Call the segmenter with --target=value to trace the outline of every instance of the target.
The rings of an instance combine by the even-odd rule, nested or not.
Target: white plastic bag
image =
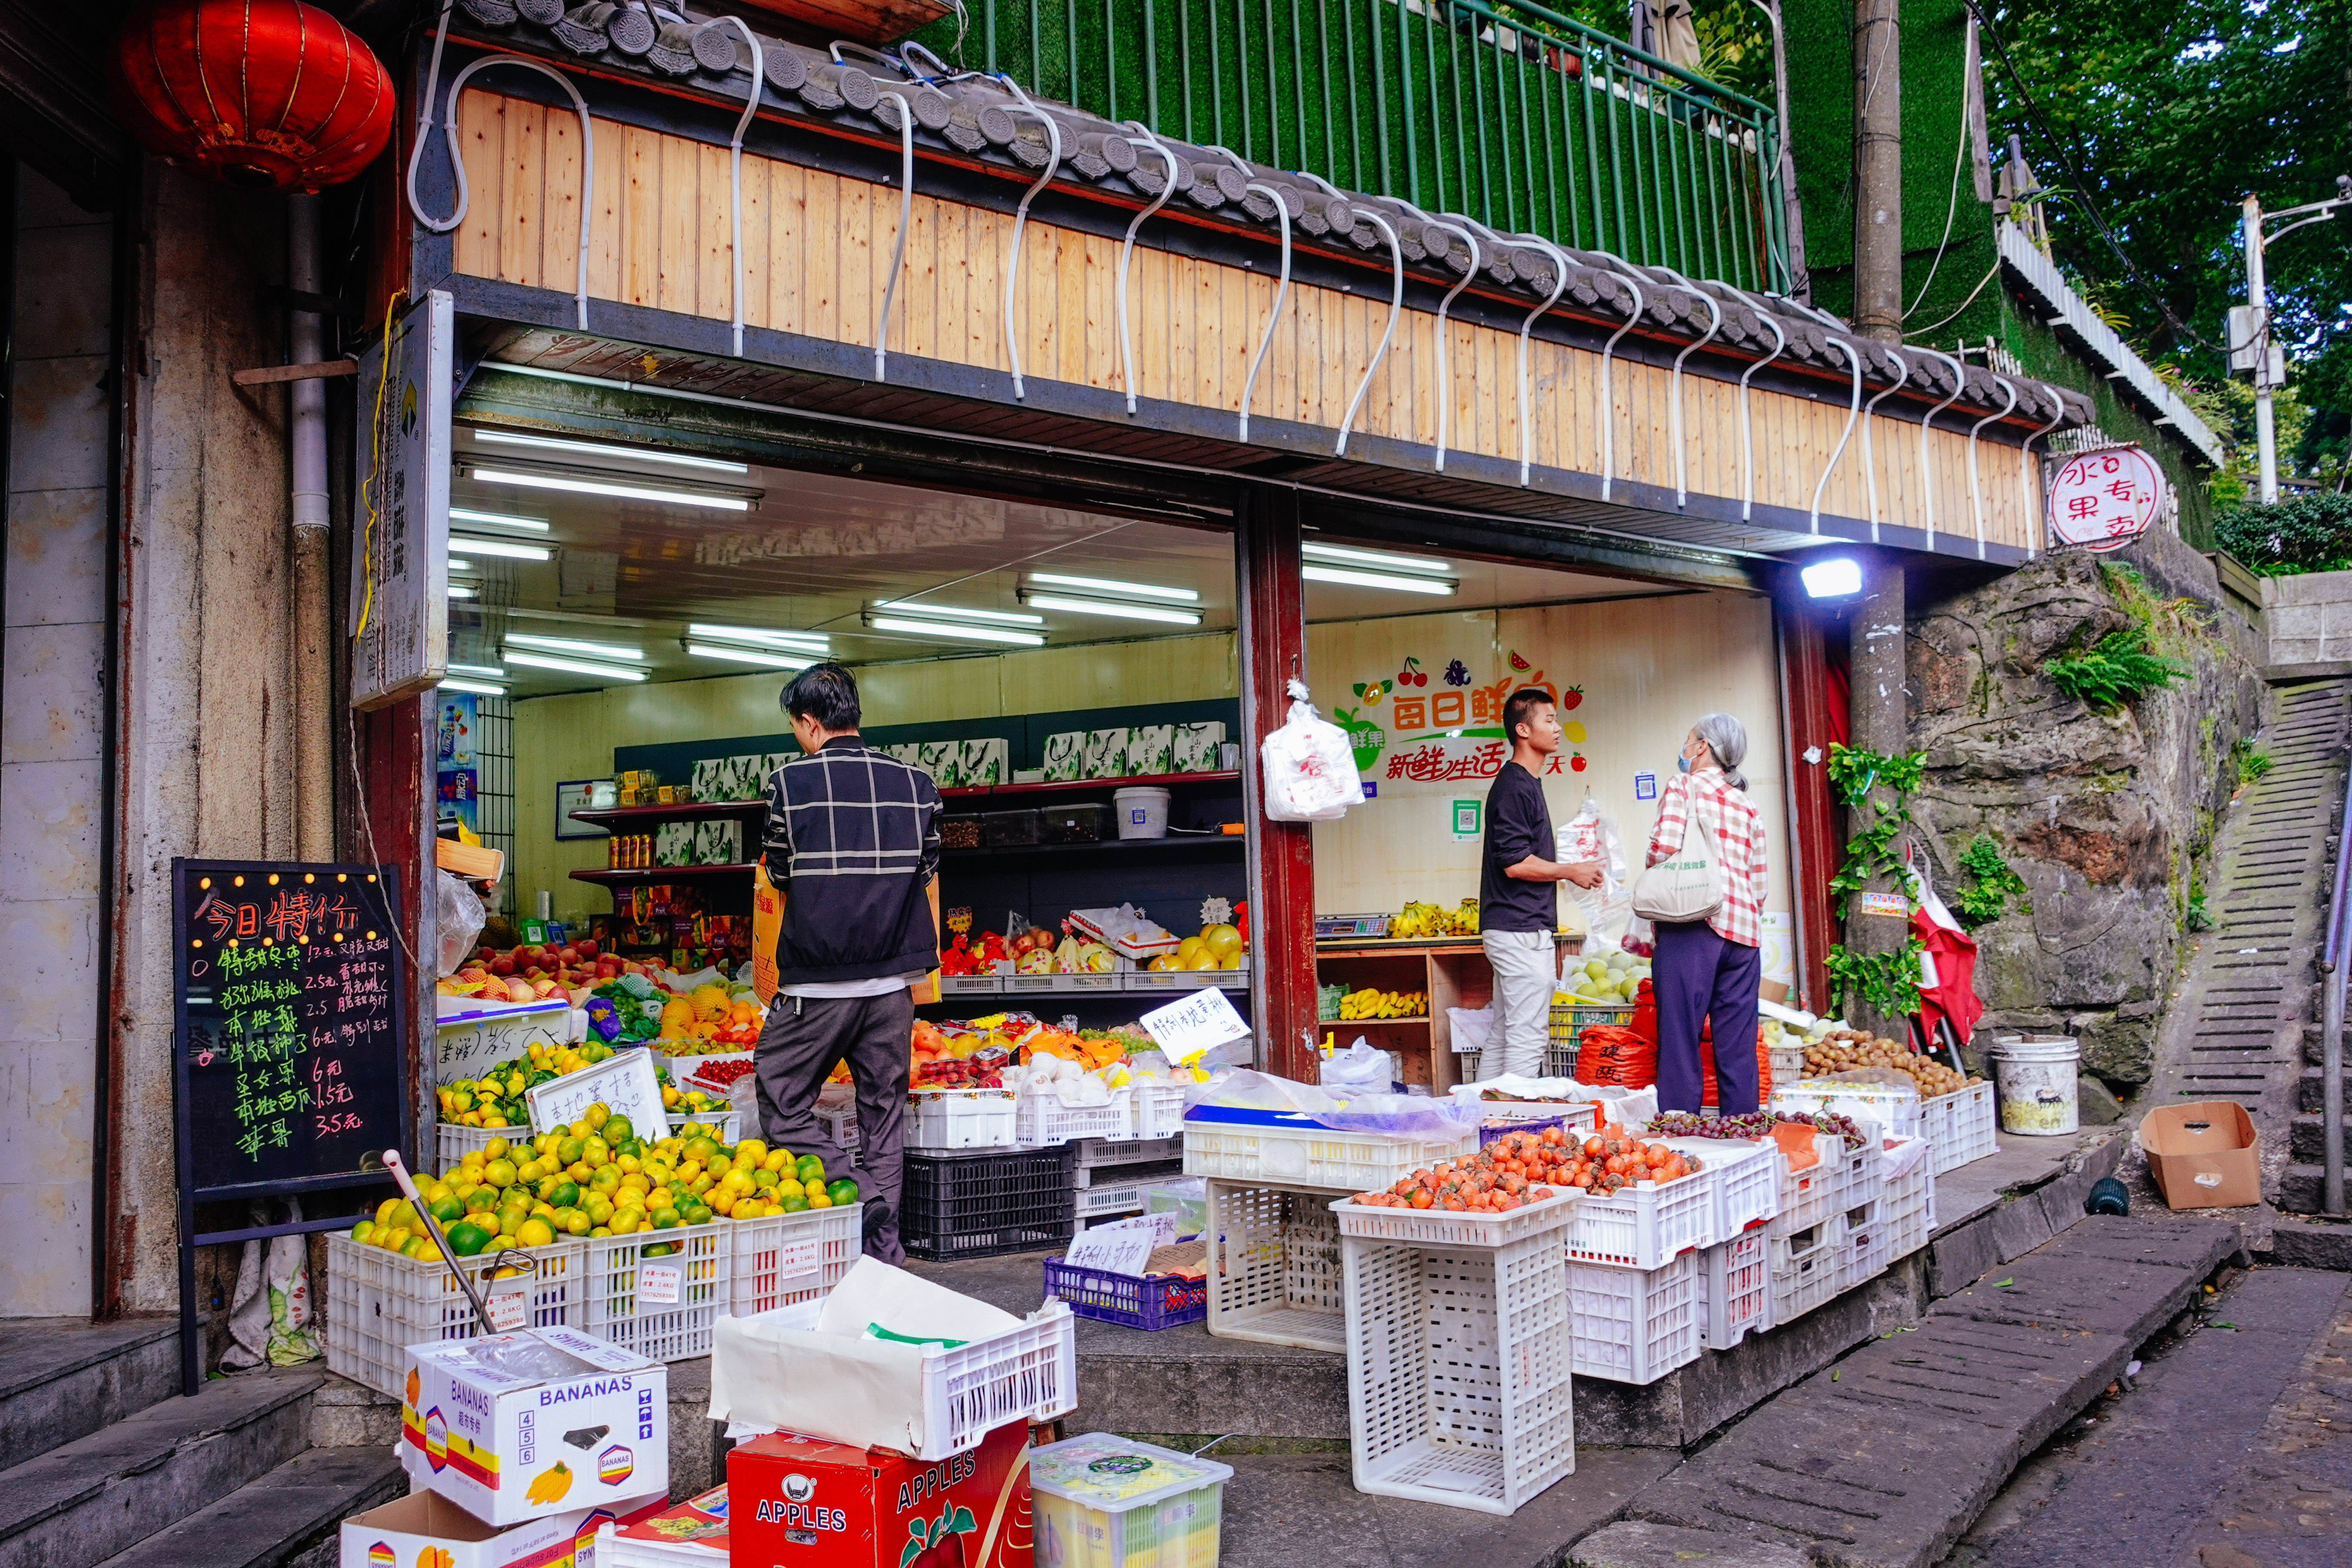
[[[1336,820],[1364,799],[1352,750],[1345,731],[1319,717],[1308,700],[1308,689],[1295,678],[1286,684],[1292,702],[1284,723],[1266,737],[1262,746],[1265,814],[1275,821]]]
[[[1584,912],[1586,931],[1594,938],[1614,929],[1611,917],[1624,918],[1614,906],[1622,905],[1628,912],[1631,905],[1623,888],[1627,868],[1614,817],[1603,815],[1596,798],[1589,793],[1576,815],[1556,831],[1557,858],[1563,864],[1600,863],[1604,877],[1601,888],[1588,889],[1570,883],[1566,889]]]
[[[1368,1041],[1360,1036],[1350,1047],[1324,1058],[1320,1064],[1320,1085],[1325,1088],[1367,1093],[1387,1093],[1392,1081],[1390,1055],[1370,1046]]]
[[[463,962],[474,952],[477,939],[487,920],[487,910],[474,889],[448,870],[436,871],[438,951],[439,975],[452,975]]]
[[[1473,1009],[1448,1007],[1453,1051],[1459,1054],[1470,1054],[1484,1051],[1490,1037],[1494,1017],[1493,1007],[1489,1006]]]

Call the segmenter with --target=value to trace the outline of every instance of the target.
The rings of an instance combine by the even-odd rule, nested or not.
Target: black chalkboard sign
[[[176,860],[173,869],[177,1079],[182,1189],[191,1201],[291,1193],[382,1180],[383,1150],[406,1147],[407,1009],[393,868],[352,865]]]

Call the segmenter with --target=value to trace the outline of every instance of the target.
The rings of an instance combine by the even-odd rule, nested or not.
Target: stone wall
[[[2084,1069],[2126,1094],[2150,1078],[2157,1027],[2177,963],[2192,889],[2234,782],[2231,744],[2262,728],[2269,698],[2249,650],[2255,639],[2224,602],[2209,563],[2168,534],[2102,560],[2080,553],[2049,556],[1980,588],[1913,605],[1907,645],[1913,745],[1927,753],[1925,778],[1912,806],[1937,888],[1950,902],[1960,879],[1955,861],[1979,832],[1990,835],[2030,890],[2030,913],[2015,909],[1974,933],[1980,949],[1976,987],[1988,1007],[1978,1042],[1994,1026],[2056,1030],[2080,1038]],[[2156,648],[2189,668],[2189,678],[2105,714],[2063,695],[2040,669],[2043,659],[2132,624],[2135,589],[2112,571],[2127,565],[2146,585],[2139,601],[2189,599],[2191,614],[2158,613]]]
[[[2333,676],[2352,670],[2352,572],[2331,572],[2262,578],[2263,616],[2268,633],[2267,661],[2278,675]]]

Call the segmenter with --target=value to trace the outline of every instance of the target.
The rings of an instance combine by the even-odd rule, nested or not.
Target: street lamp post
[[[2231,312],[2229,331],[2231,369],[2251,369],[2255,397],[2255,419],[2259,469],[2259,500],[2267,506],[2279,500],[2273,401],[2273,387],[2283,380],[2283,354],[2271,342],[2265,272],[2265,247],[2295,228],[2332,218],[2339,208],[2352,204],[2352,175],[2338,175],[2336,197],[2265,215],[2255,194],[2248,193],[2242,201],[2242,236],[2248,287],[2248,306]],[[2294,219],[2265,237],[2264,226]]]

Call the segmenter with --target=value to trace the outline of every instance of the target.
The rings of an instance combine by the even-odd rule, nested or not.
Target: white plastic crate
[[[1591,1100],[1565,1102],[1507,1100],[1487,1100],[1481,1099],[1475,1102],[1484,1117],[1491,1121],[1536,1121],[1560,1117],[1564,1134],[1579,1137],[1590,1136],[1600,1123],[1598,1103]]]
[[[1229,1182],[1322,1190],[1335,1194],[1384,1188],[1420,1168],[1473,1152],[1478,1145],[1475,1129],[1454,1140],[1401,1138],[1320,1128],[1279,1127],[1190,1120],[1183,1124],[1185,1173]]]
[[[1002,977],[1002,990],[1006,993],[1026,994],[1121,991],[1126,976],[1114,971],[1107,973],[1018,973]]]
[[[1106,1104],[1068,1107],[1052,1093],[1024,1093],[1016,1100],[1013,1141],[1023,1147],[1042,1148],[1085,1139],[1126,1137],[1132,1121],[1130,1088],[1110,1089]]]
[[[1160,1079],[1139,1079],[1131,1085],[1130,1117],[1128,1140],[1161,1140],[1181,1137],[1183,1128],[1185,1086],[1180,1082]]]
[[[1648,1384],[1697,1358],[1701,1348],[1700,1255],[1694,1250],[1679,1255],[1662,1267],[1648,1269],[1570,1261],[1566,1269],[1571,1316],[1572,1364],[1577,1375],[1637,1384]]]
[[[1767,1231],[1757,1227],[1699,1253],[1703,1310],[1699,1340],[1706,1349],[1727,1350],[1751,1331],[1760,1331],[1771,1327],[1770,1251]]]
[[[911,1092],[908,1100],[908,1113],[902,1123],[905,1148],[920,1152],[929,1152],[1013,1147],[1017,1143],[1017,1106],[1011,1090],[1003,1089],[945,1089]]]
[[[1878,1158],[1874,1137],[1860,1150],[1850,1149],[1842,1136],[1832,1133],[1815,1133],[1816,1163],[1801,1171],[1791,1171],[1785,1158],[1778,1161],[1778,1211],[1771,1226],[1777,1235],[1808,1228],[1853,1202],[1874,1195]],[[1867,1134],[1874,1130],[1860,1123]]]
[[[1782,1328],[1841,1292],[1843,1244],[1843,1216],[1830,1215],[1801,1230],[1782,1235],[1776,1226],[1769,1235],[1771,1323]]]
[[[1780,1175],[1784,1163],[1776,1146],[1769,1141],[1672,1137],[1657,1140],[1700,1161],[1699,1176],[1712,1188],[1713,1215],[1704,1245],[1724,1242],[1751,1227],[1769,1221],[1778,1211]]]
[[[1546,1227],[1497,1246],[1438,1247],[1350,1236],[1342,1242],[1352,1468],[1357,1490],[1507,1515],[1574,1471],[1569,1289],[1555,1228]]]
[[[1305,1193],[1210,1180],[1204,1183],[1207,1219],[1202,1234],[1209,1243],[1207,1331],[1219,1337],[1337,1352],[1346,1345],[1339,1229],[1328,1205],[1338,1192]]]
[[[509,1145],[531,1143],[537,1135],[528,1127],[485,1128],[444,1121],[436,1125],[435,1138],[438,1169],[445,1172],[460,1162],[467,1153],[488,1147],[494,1139],[505,1139]],[[712,1131],[717,1142],[730,1144],[740,1139],[740,1116],[730,1110],[689,1115],[673,1112],[667,1120],[667,1130],[674,1133],[690,1121]]]
[[[1934,1178],[1925,1154],[1907,1174],[1885,1183],[1880,1195],[1870,1203],[1846,1210],[1845,1227],[1851,1241],[1846,1256],[1847,1285],[1860,1284],[1925,1245],[1934,1225]]]
[[[1666,1183],[1639,1182],[1609,1194],[1589,1193],[1579,1206],[1565,1244],[1570,1261],[1602,1263],[1622,1268],[1654,1269],[1710,1241],[1716,1222],[1717,1194],[1704,1169]]]
[[[586,1316],[580,1328],[654,1362],[672,1362],[710,1354],[716,1319],[730,1306],[733,1244],[726,1233],[735,1221],[715,1221],[709,1224],[587,1239],[585,1267]],[[644,1257],[646,1247],[667,1244],[677,1249],[658,1258]]]
[[[383,1394],[399,1397],[404,1384],[406,1347],[424,1342],[468,1340],[481,1331],[474,1309],[457,1277],[442,1260],[423,1261],[354,1242],[347,1234],[331,1233],[327,1238],[326,1342],[329,1368]],[[530,1327],[584,1326],[584,1241],[567,1238],[543,1247],[483,1255],[467,1262],[468,1272],[484,1294],[516,1292],[526,1296],[523,1324]],[[529,1258],[530,1274],[499,1282],[491,1276],[519,1258]]]
[[[835,1144],[845,1153],[852,1152],[858,1147],[859,1134],[855,1104],[834,1109],[819,1106],[814,1111],[815,1119],[825,1130]]]
[[[1939,1175],[1997,1152],[1997,1110],[1993,1083],[1987,1081],[1922,1102],[1924,1134],[1932,1145],[1928,1162],[1933,1174]]]
[[[1351,1197],[1336,1200],[1329,1205],[1342,1235],[1430,1247],[1467,1248],[1497,1247],[1564,1227],[1570,1223],[1579,1203],[1587,1196],[1575,1188],[1557,1189],[1553,1196],[1503,1213],[1401,1208],[1359,1205]]]
[[[1797,1111],[1814,1114],[1826,1110],[1876,1123],[1881,1129],[1896,1136],[1919,1136],[1922,1118],[1920,1097],[1914,1087],[1802,1079],[1791,1084],[1775,1086],[1769,1109],[1778,1111]]]
[[[1078,1170],[1181,1161],[1183,1148],[1180,1134],[1142,1140],[1128,1139],[1121,1140],[1094,1139],[1082,1141],[1077,1146],[1076,1163]]]
[[[862,1250],[863,1205],[845,1205],[768,1215],[750,1220],[721,1222],[730,1252],[728,1295],[730,1315],[740,1317],[824,1296],[837,1283]]]
[[[692,1113],[673,1112],[669,1119],[669,1131],[675,1135],[690,1123],[705,1128],[717,1142],[730,1146],[740,1140],[740,1116],[734,1110],[728,1110]]]
[[[1076,1215],[1081,1223],[1144,1213],[1146,1190],[1151,1184],[1150,1180],[1139,1179],[1088,1186],[1078,1189],[1074,1195]]]

